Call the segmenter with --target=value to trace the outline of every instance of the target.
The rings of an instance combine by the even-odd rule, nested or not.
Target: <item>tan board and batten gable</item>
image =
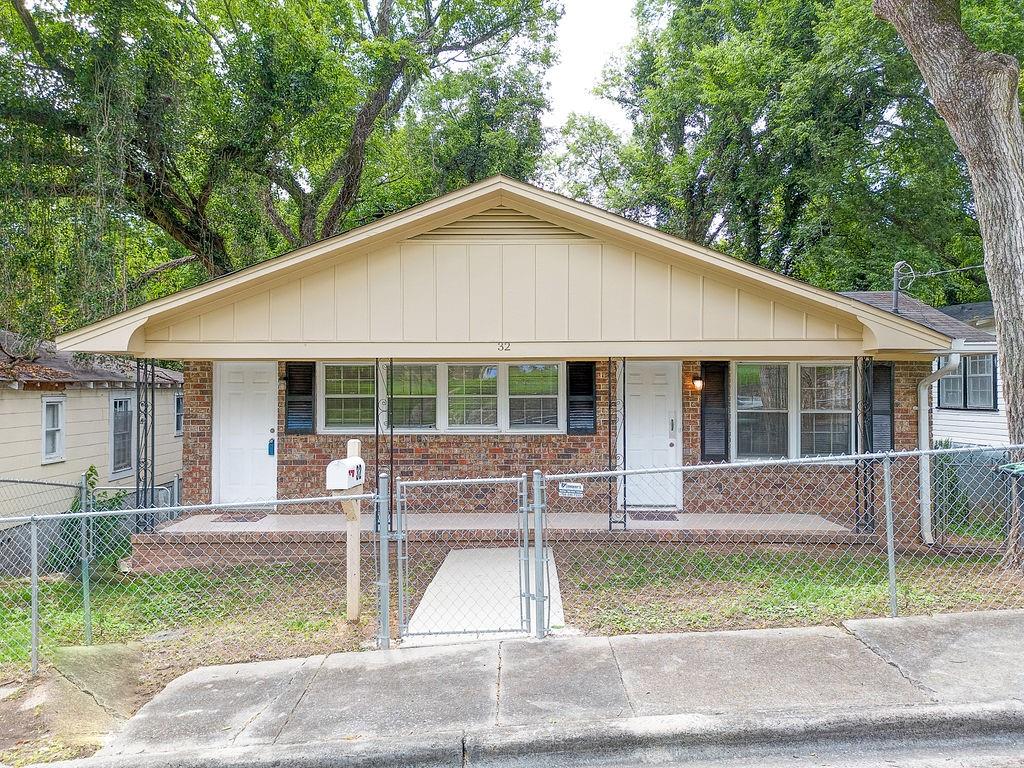
[[[924,327],[847,298],[798,283],[573,201],[499,177],[357,230],[68,334],[59,340],[63,349],[130,353],[162,359],[326,359],[388,357],[441,359],[623,356],[727,358],[848,357],[863,354],[925,356],[949,346],[950,339]]]

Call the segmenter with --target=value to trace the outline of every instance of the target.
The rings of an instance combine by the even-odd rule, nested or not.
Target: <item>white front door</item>
[[[218,363],[215,370],[215,436],[216,442],[214,476],[216,484],[215,499],[220,502],[251,501],[276,498],[277,478],[277,407],[278,374],[276,363],[225,363]]]
[[[626,360],[624,404],[625,464],[626,469],[673,467],[681,465],[680,417],[681,399],[681,364],[677,361],[635,362]],[[681,504],[681,477],[676,474],[652,474],[627,477],[619,486],[620,505],[634,509],[640,507],[666,507],[679,508]]]

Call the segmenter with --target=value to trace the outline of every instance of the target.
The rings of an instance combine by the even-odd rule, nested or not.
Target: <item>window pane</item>
[[[436,424],[436,397],[394,397],[392,401],[392,423],[397,428],[434,428]]]
[[[59,414],[60,405],[57,403],[50,402],[52,403],[46,403],[45,407],[46,421],[45,425],[47,429],[54,429],[58,428],[60,419]]]
[[[513,365],[509,367],[508,372],[509,396],[523,395],[553,395],[557,396],[559,384],[559,368],[556,364],[528,365]]]
[[[968,382],[967,401],[968,407],[975,408],[993,408],[993,385],[991,376],[972,376],[968,375]]]
[[[962,379],[958,374],[956,375],[941,378],[939,382],[939,403],[940,407],[958,408],[963,408],[963,402]]]
[[[58,432],[55,430],[48,430],[43,434],[45,435],[44,452],[47,457],[54,456],[58,453]]]
[[[437,394],[437,369],[435,365],[418,365],[403,364],[393,366],[390,384],[392,394],[396,396],[411,395],[426,395],[433,396]]]
[[[118,398],[113,401],[112,428],[112,471],[117,472],[132,468],[132,456],[133,416],[131,399],[126,398]]]
[[[521,397],[509,399],[509,419],[511,428],[538,427],[558,427],[558,397]]]
[[[371,365],[327,365],[325,369],[325,394],[330,395],[373,395],[375,391],[375,367]]]
[[[850,451],[852,432],[852,416],[848,414],[801,414],[801,456],[832,455],[846,453]]]
[[[492,427],[497,425],[497,396],[463,396],[453,397],[449,396],[449,423],[454,426],[487,426]]]
[[[498,369],[496,365],[448,365],[448,396],[475,395],[497,395],[497,389]]]
[[[785,458],[788,453],[788,417],[786,413],[740,412],[737,416],[737,458]]]
[[[788,377],[787,365],[778,365],[737,364],[736,368],[737,374],[737,408],[744,410],[775,410],[784,411],[788,409]]]
[[[373,427],[375,420],[375,402],[373,396],[369,397],[329,397],[325,399],[325,427]]]
[[[852,410],[852,399],[851,368],[847,366],[800,366],[800,387],[801,409],[806,410]]]

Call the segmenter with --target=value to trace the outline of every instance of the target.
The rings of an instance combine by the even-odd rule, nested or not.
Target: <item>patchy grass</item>
[[[851,618],[888,615],[890,600],[886,556],[869,553],[755,550],[739,553],[724,553],[701,549],[652,547],[627,551],[598,548],[555,552],[567,624],[590,633],[609,634],[828,624]],[[897,573],[899,610],[902,614],[995,608],[1024,607],[1024,573],[1002,568],[995,557],[956,558],[900,556]]]
[[[110,570],[95,575],[90,584],[93,644],[122,643],[156,637],[162,652],[174,656],[180,645],[180,662],[170,666],[183,671],[204,664],[275,658],[357,649],[374,634],[375,616],[373,600],[366,596],[359,624],[347,623],[344,567],[304,564],[249,565],[211,570],[185,569],[159,574],[123,574]],[[41,580],[39,599],[42,658],[52,647],[84,644],[85,615],[80,580],[66,576],[52,576]],[[30,588],[26,579],[0,580],[0,679],[15,677],[28,663],[31,620]]]

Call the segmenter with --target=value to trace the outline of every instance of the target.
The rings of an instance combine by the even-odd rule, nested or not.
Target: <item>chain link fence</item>
[[[0,533],[0,664],[32,669],[63,646],[170,639],[193,665],[389,646],[392,636],[406,643],[451,641],[468,637],[567,631],[605,634],[821,624],[861,617],[1024,607],[1024,473],[1022,448],[978,448],[614,471],[453,480],[400,480],[393,485],[382,474],[379,495],[261,500],[220,504],[131,509],[132,492],[56,484],[0,483],[0,498],[32,513],[3,517]],[[346,610],[348,521],[344,502],[359,502],[360,619],[354,623]]]
[[[549,568],[557,573],[566,625],[592,634],[820,624],[860,617],[1024,607],[1024,551],[1020,525],[1024,479],[1006,466],[1021,454],[1018,448],[963,449],[680,467],[671,469],[544,475],[546,503],[541,520]]]
[[[401,639],[436,636],[454,639],[496,633],[531,631],[530,605],[531,599],[529,549],[530,529],[527,476],[518,477],[450,480],[397,481],[395,499],[396,630]]]
[[[376,574],[373,495],[346,496],[344,502],[361,502],[360,580],[363,585],[360,624],[349,624],[346,609],[346,520],[340,496],[135,509],[123,507],[135,499],[132,491],[57,486],[36,494],[49,500],[45,514],[3,518],[0,536],[0,666],[34,670],[54,651],[63,646],[171,640],[185,657],[213,647],[215,659],[246,660],[354,649],[373,633],[375,622],[374,579]]]

